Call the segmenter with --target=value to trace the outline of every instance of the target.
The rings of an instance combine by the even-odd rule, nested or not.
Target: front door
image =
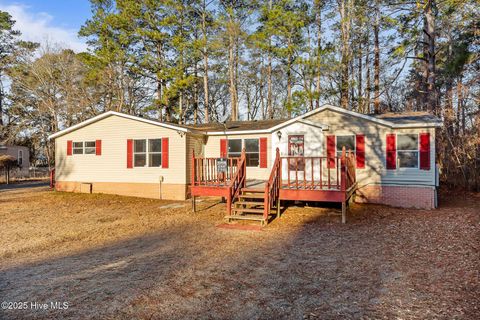
[[[288,155],[294,157],[303,157],[301,158],[293,158],[289,160],[289,170],[300,171],[304,171],[305,167],[304,157],[304,135],[288,135]]]

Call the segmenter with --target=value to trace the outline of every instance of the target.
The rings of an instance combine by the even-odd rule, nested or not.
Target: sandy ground
[[[370,205],[353,205],[347,225],[340,224],[339,208],[291,207],[260,232],[217,229],[225,213],[225,205],[212,200],[199,203],[200,212],[190,213],[190,202],[173,202],[106,195],[85,195],[52,192],[42,185],[28,188],[18,188],[0,191],[0,302],[17,302],[16,307],[25,306],[22,310],[0,310],[0,319],[60,319],[64,318],[83,319],[352,319],[372,318],[391,319],[478,319],[480,315],[478,299],[480,295],[480,195],[456,196],[444,200],[440,209],[432,211],[399,209]],[[53,309],[50,302],[68,303],[68,309]]]

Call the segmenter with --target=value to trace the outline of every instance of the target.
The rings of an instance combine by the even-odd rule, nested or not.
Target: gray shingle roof
[[[370,114],[370,116],[387,121],[397,124],[423,123],[437,123],[441,121],[440,119],[431,114],[427,112],[405,112],[403,113],[396,113],[374,114]]]
[[[257,130],[261,130],[268,129],[273,127],[288,120],[286,119],[275,119],[271,120],[263,120],[241,121],[229,121],[224,124],[217,122],[213,123],[193,125],[188,125],[184,127],[192,129],[199,131],[224,131],[225,129],[228,131],[236,131]]]

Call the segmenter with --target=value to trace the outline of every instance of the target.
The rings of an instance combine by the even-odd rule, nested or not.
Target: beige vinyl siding
[[[247,179],[263,179],[265,180],[269,178],[272,161],[271,150],[271,134],[229,134],[227,138],[223,135],[217,136],[208,136],[207,142],[205,146],[205,157],[220,157],[220,139],[257,139],[262,137],[267,138],[267,168],[251,167],[247,167]]]
[[[175,130],[113,115],[59,137],[55,139],[56,151],[55,159],[56,167],[56,181],[97,182],[159,183],[162,175],[165,184],[186,184],[186,149],[186,134],[182,138]],[[139,167],[127,168],[127,139],[154,139],[156,138],[169,138],[169,168],[147,167]],[[78,141],[89,141],[102,140],[102,155],[86,154],[67,156],[67,140]]]
[[[331,135],[346,135],[365,134],[365,169],[357,169],[357,181],[362,185],[374,183],[406,185],[426,185],[433,186],[435,183],[435,128],[429,128],[393,129],[383,125],[368,120],[346,115],[330,110],[325,110],[309,117],[307,119],[313,121],[330,126],[328,131],[323,132],[324,136]],[[430,135],[430,170],[424,170],[408,168],[398,168],[398,164],[396,170],[386,170],[386,134],[391,133],[411,133],[416,134],[429,131]]]
[[[195,154],[195,157],[202,157],[203,155],[204,145],[204,141],[205,139],[203,135],[197,135],[189,133],[186,137],[187,137],[186,143],[187,149],[186,153],[187,157],[186,162],[187,166],[186,168],[187,184],[190,184],[191,182],[192,158],[192,154],[194,150]]]

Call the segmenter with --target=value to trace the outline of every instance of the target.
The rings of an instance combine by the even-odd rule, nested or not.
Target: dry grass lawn
[[[190,213],[190,202],[174,202],[95,194],[91,195],[52,192],[43,187],[0,191],[0,301],[29,302],[27,310],[0,310],[0,319],[66,319],[304,319],[371,318],[394,319],[479,319],[480,271],[480,195],[458,196],[445,200],[440,209],[431,211],[398,209],[371,205],[353,205],[347,225],[341,225],[338,208],[290,207],[280,219],[275,220],[260,232],[219,229],[215,226],[223,221],[225,205],[211,200],[200,202],[198,214]],[[31,308],[30,303],[69,302],[67,310],[36,310]]]

